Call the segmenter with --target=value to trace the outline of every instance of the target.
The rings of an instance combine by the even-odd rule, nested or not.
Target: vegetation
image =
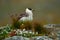
[[[12,26],[13,28],[17,29],[21,29],[32,30],[32,32],[34,28],[34,32],[38,32],[38,34],[48,34],[47,30],[45,30],[47,29],[43,27],[40,23],[35,21],[36,22],[32,21],[28,21],[22,22],[24,21],[18,21],[19,19],[19,17],[15,17],[14,16],[10,17],[12,18],[12,23],[13,21]]]
[[[5,27],[7,28],[1,29],[0,30],[0,40],[2,40],[4,38],[11,36],[11,37],[15,35],[19,35],[19,33],[17,34],[15,34],[18,28],[19,29],[23,30],[24,29],[28,31],[31,30],[33,33],[34,31],[34,34],[30,33],[22,33],[22,36],[27,37],[40,36],[41,35],[48,34],[48,32],[40,23],[35,21],[36,22],[32,21],[28,21],[22,22],[24,21],[19,21],[19,18],[17,17],[11,16],[12,20],[12,22],[11,26],[9,25]],[[35,33],[38,32],[37,34]],[[14,30],[15,30],[15,31],[14,32]]]

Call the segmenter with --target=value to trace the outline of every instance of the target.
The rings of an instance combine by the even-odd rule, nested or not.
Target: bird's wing
[[[18,16],[18,20],[19,19],[23,17],[28,17],[29,15],[25,12],[23,13],[22,13]]]
[[[22,13],[21,15],[20,13],[20,17],[26,17],[30,16],[26,13]]]

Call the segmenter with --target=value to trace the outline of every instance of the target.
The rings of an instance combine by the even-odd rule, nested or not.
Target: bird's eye
[[[33,9],[29,8],[27,9],[31,10]]]

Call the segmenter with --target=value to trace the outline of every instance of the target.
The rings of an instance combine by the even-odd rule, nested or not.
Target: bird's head
[[[26,8],[26,13],[32,13],[33,9],[29,8]]]

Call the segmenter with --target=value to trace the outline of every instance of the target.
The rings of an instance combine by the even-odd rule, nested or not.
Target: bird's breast
[[[33,17],[31,16],[27,16],[29,17],[23,17],[19,20],[22,21],[32,21],[33,19]]]

